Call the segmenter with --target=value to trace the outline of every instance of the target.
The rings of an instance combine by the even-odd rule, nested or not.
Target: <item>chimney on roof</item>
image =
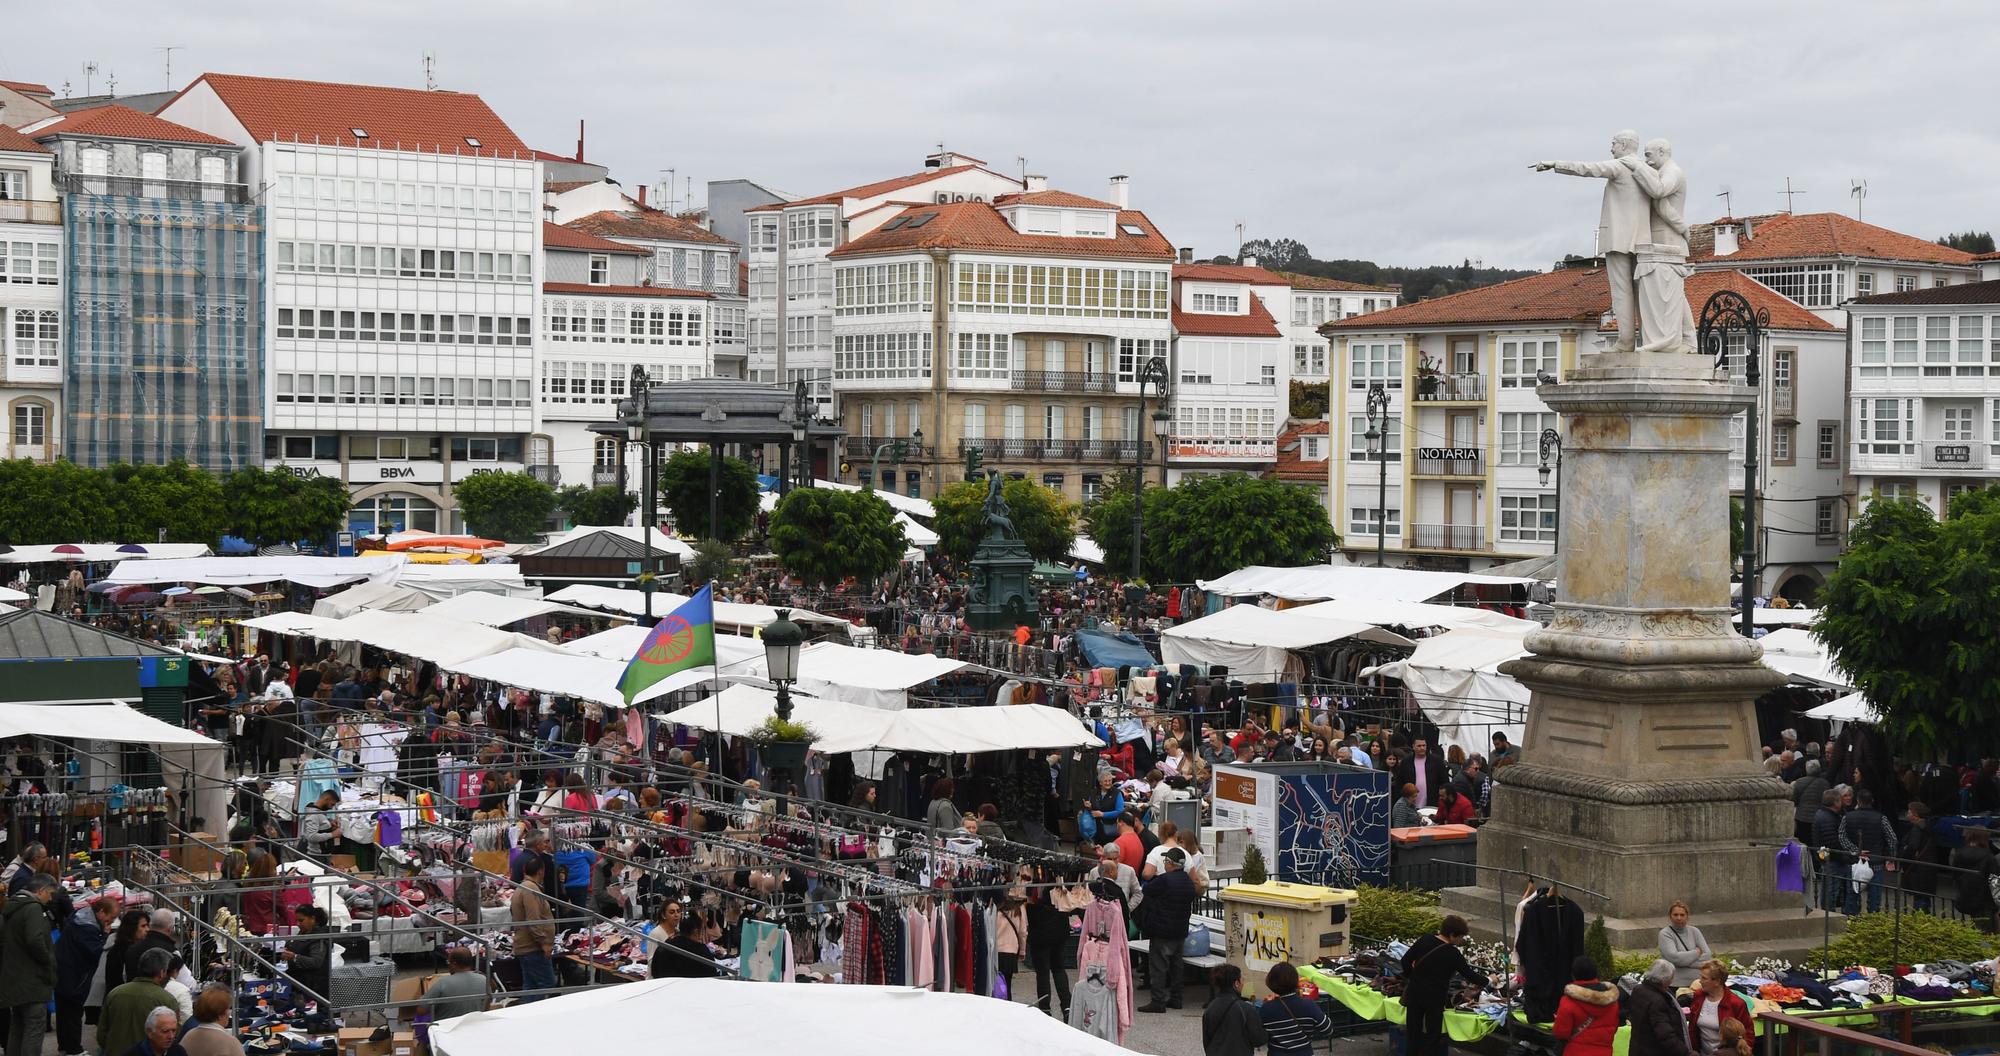
[[[1242,259],[1242,266],[1249,268],[1254,268],[1258,267],[1258,258],[1254,255],[1245,255]]]
[[[1121,210],[1129,209],[1129,177],[1125,175],[1115,175],[1110,178],[1111,197],[1114,204]]]
[[[641,209],[647,208],[647,186],[642,184],[638,188],[638,194],[637,201]]]
[[[1184,264],[1192,264],[1194,261],[1194,251],[1192,247],[1180,247],[1178,250],[1178,262]]]
[[[585,144],[585,121],[579,118],[579,129],[575,156],[574,160],[580,163],[584,161],[585,154],[584,150]]]
[[[1048,190],[1048,178],[1044,175],[1029,174],[1024,176],[1024,188],[1026,192],[1038,192]]]
[[[1733,255],[1740,249],[1740,238],[1743,232],[1742,226],[1734,219],[1725,217],[1716,221],[1712,226],[1714,255],[1720,257]]]

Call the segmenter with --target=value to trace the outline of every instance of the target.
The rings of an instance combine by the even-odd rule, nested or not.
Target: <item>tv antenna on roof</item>
[[[153,49],[163,53],[164,59],[164,70],[165,90],[172,91],[174,87],[172,77],[172,53],[177,50],[184,50],[184,46],[160,46]]]
[[[1851,180],[1850,195],[1855,200],[1856,220],[1862,219],[1863,209],[1863,203],[1868,193],[1868,182],[1864,179]]]
[[[1716,196],[1724,199],[1724,213],[1725,217],[1733,216],[1731,200],[1731,188],[1725,184]]]
[[[1794,199],[1796,195],[1806,193],[1805,191],[1793,189],[1791,185],[1791,178],[1787,176],[1786,183],[1786,187],[1781,193],[1785,195],[1787,204],[1786,209],[1787,214],[1792,214],[1794,211]]]
[[[99,72],[99,64],[93,61],[83,63],[84,84],[85,82],[84,93],[86,97],[92,95],[93,79]]]
[[[436,76],[437,59],[435,51],[426,49],[422,54],[422,61],[424,76],[424,87],[426,91],[439,91]]]

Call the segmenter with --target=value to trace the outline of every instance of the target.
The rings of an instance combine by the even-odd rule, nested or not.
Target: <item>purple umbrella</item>
[[[143,590],[137,593],[125,596],[119,599],[121,604],[136,606],[149,606],[158,604],[164,598],[160,593]]]
[[[121,584],[110,581],[101,581],[87,587],[85,592],[103,594],[108,594],[120,588]]]
[[[142,545],[134,543],[128,543],[118,547],[116,552],[120,553],[139,554],[148,554],[147,548]]]

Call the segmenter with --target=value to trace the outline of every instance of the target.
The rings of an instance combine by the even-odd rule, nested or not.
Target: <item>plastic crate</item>
[[[329,998],[337,1011],[375,1006],[387,1005],[396,968],[394,961],[388,958],[378,957],[365,962],[345,964],[331,971]]]

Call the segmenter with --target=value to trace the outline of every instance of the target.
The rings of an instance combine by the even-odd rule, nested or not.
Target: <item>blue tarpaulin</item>
[[[1093,667],[1118,667],[1123,666],[1146,667],[1156,666],[1158,661],[1145,647],[1129,634],[1115,634],[1080,629],[1076,634],[1076,640],[1088,664]]]

